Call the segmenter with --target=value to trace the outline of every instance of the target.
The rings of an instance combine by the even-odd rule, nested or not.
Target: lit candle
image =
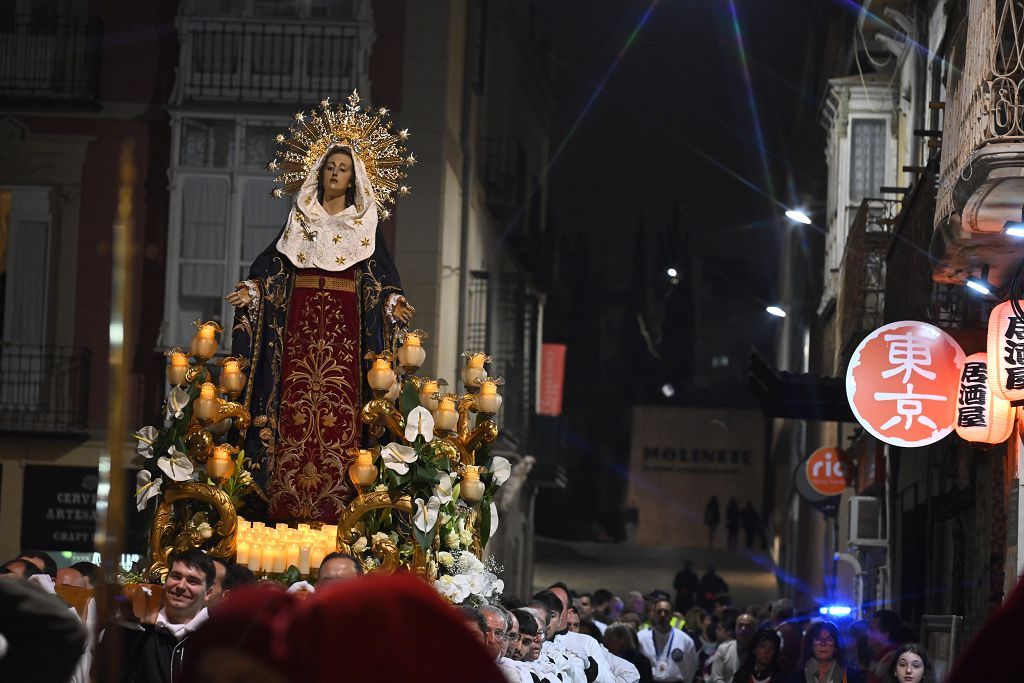
[[[374,455],[371,451],[363,449],[359,449],[355,460],[349,467],[349,477],[356,486],[365,488],[370,486],[375,482],[378,472],[378,468],[373,464],[374,460]]]
[[[250,547],[250,553],[247,564],[248,568],[253,571],[260,571],[260,568],[262,560],[263,547],[261,543],[253,542]]]
[[[245,376],[241,373],[239,361],[233,358],[228,358],[224,362],[221,378],[221,385],[224,392],[228,394],[237,396],[243,389],[245,381]]]
[[[468,388],[475,387],[481,379],[487,376],[484,365],[488,357],[483,353],[475,353],[467,356],[467,362],[461,373],[464,385]]]
[[[273,565],[272,572],[279,573],[286,571],[287,568],[286,563],[286,549],[280,545],[275,548],[273,558]]]
[[[167,377],[169,382],[174,385],[181,385],[185,383],[186,379],[186,373],[188,366],[188,360],[186,354],[179,351],[171,353],[169,357],[170,362],[167,368]]]
[[[469,465],[465,467],[460,484],[461,497],[466,501],[472,503],[479,501],[482,497],[484,493],[485,487],[484,483],[480,480],[479,469],[475,466]]]
[[[319,569],[326,554],[326,546],[319,543],[312,546],[311,551],[310,564],[312,569],[320,570]]]
[[[503,398],[497,392],[497,383],[494,381],[484,379],[480,384],[480,391],[475,397],[476,406],[479,412],[492,415],[496,413],[500,407]]]
[[[437,410],[433,414],[435,421],[435,429],[441,431],[453,431],[456,427],[458,419],[458,414],[455,409],[454,402],[451,397],[445,396],[440,399]]]
[[[289,544],[287,547],[285,563],[285,571],[289,566],[294,566],[298,567],[299,563],[299,547],[293,544]]]
[[[265,528],[265,524],[262,522],[261,522],[256,521],[252,522],[252,528],[255,530],[261,530]]]
[[[219,403],[216,394],[216,388],[211,382],[207,382],[202,385],[199,398],[195,400],[194,410],[196,417],[201,420],[211,420],[215,417]]]
[[[373,363],[371,368],[368,372],[368,382],[372,390],[383,392],[388,390],[395,381],[395,374],[388,359],[386,358],[376,358]]]
[[[238,540],[236,547],[236,558],[235,562],[240,565],[248,565],[250,553],[250,544],[248,541]]]
[[[427,380],[422,384],[419,395],[420,404],[425,408],[432,412],[436,410],[438,406],[438,399],[432,395],[439,391],[439,383],[435,380]]]
[[[274,528],[278,531],[284,531],[288,529],[289,527],[287,523],[277,523]]]
[[[310,572],[310,557],[311,549],[309,545],[299,545],[298,562],[297,566],[301,575],[308,575]]]
[[[297,526],[297,530],[301,532],[309,531],[311,526],[307,523],[299,523]]]
[[[209,322],[200,326],[196,334],[193,338],[190,347],[192,355],[201,360],[207,360],[213,356],[216,352],[218,344],[215,335],[218,330],[219,326],[214,323]]]
[[[209,476],[214,479],[222,479],[230,476],[234,468],[234,463],[231,458],[233,448],[226,445],[215,446],[213,455],[206,465],[206,471]]]
[[[398,350],[397,354],[400,365],[408,371],[411,372],[421,367],[425,359],[426,353],[422,346],[420,333],[416,332],[407,332],[403,344]]]

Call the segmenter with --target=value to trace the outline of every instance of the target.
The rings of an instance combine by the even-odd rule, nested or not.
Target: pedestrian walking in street
[[[693,570],[693,562],[688,560],[684,562],[684,567],[676,575],[673,582],[673,587],[676,593],[674,606],[676,610],[685,613],[689,611],[694,605],[695,598],[699,587],[699,578]]]
[[[717,496],[712,496],[709,501],[705,509],[704,518],[704,523],[708,528],[708,542],[709,548],[713,548],[717,528],[720,522],[720,511]]]
[[[760,527],[760,516],[750,501],[747,502],[740,514],[740,519],[745,535],[745,548],[749,550],[753,549],[756,536]]]
[[[740,510],[737,502],[734,497],[728,503],[725,516],[726,520],[727,544],[727,549],[735,549],[737,546],[737,538],[740,525]]]
[[[698,584],[698,598],[699,606],[710,612],[714,612],[716,599],[719,595],[728,593],[729,589],[728,585],[720,576],[716,574],[714,566],[709,565],[706,572],[701,578]]]

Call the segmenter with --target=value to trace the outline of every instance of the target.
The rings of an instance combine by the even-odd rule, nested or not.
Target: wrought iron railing
[[[22,100],[95,100],[98,96],[99,50],[100,30],[98,21],[87,17],[40,17],[28,15],[14,15],[11,21],[0,21],[0,98]]]
[[[368,76],[369,32],[366,25],[356,21],[315,23],[284,19],[271,21],[262,19],[179,17],[178,26],[181,44],[178,88],[176,94],[177,101],[245,101],[296,104],[303,104],[365,87]]]
[[[482,180],[484,184],[486,201],[492,213],[499,218],[509,218],[521,209],[525,198],[526,178],[526,157],[521,141],[513,138],[492,138],[482,138],[483,164]]]
[[[78,348],[44,347],[9,344],[1,344],[0,349],[0,431],[28,433],[80,433],[87,428],[89,391],[91,368],[91,358],[89,350]]]
[[[954,37],[948,57],[950,63],[942,138],[942,149],[935,217],[936,225],[956,211],[954,189],[958,179],[970,177],[972,156],[981,148],[993,143],[1024,142],[1024,9],[1014,0],[969,0],[967,18]]]
[[[853,350],[866,333],[880,326],[884,319],[886,259],[900,205],[899,200],[864,198],[849,229],[840,269],[837,302],[837,317],[836,372],[843,372]]]

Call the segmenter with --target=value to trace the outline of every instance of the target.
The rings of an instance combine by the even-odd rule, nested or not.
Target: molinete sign
[[[749,501],[760,514],[763,496],[764,418],[759,411],[720,409],[657,407],[634,407],[630,470],[629,505],[638,511],[636,542],[648,544],[688,546],[705,546],[713,533],[716,547],[724,547],[727,540],[727,511],[731,499],[741,511]]]

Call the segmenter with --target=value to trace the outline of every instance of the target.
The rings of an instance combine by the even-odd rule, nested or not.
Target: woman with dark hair
[[[860,680],[855,671],[848,671],[845,665],[844,652],[838,627],[833,623],[826,620],[812,624],[805,634],[804,645],[804,655],[806,662],[801,676],[799,672],[796,680],[800,683],[853,683]]]
[[[887,680],[891,683],[921,683],[931,679],[933,671],[929,656],[924,647],[916,643],[906,643],[896,650]]]
[[[772,629],[761,629],[755,635],[745,660],[732,679],[732,683],[767,683],[774,680],[779,682],[778,673],[778,662],[781,645],[781,640],[777,632]]]

